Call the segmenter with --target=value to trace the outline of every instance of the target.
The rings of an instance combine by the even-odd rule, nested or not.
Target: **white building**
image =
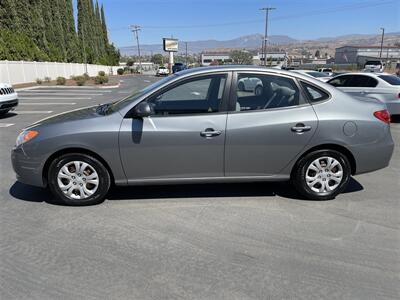
[[[286,52],[267,52],[266,54],[262,53],[258,53],[257,55],[253,56],[253,64],[258,65],[263,64],[265,58],[265,56],[267,61],[267,65],[271,65],[273,66],[280,65],[284,64],[287,60],[288,56]]]
[[[221,63],[228,64],[232,63],[233,61],[230,56],[230,53],[226,52],[205,52],[201,53],[201,65],[204,66],[208,66],[213,62],[217,62]]]
[[[400,47],[390,46],[386,46],[382,47],[382,52],[380,46],[344,46],[335,49],[335,64],[353,64],[364,65],[367,60],[375,59],[390,60],[392,61],[400,59]]]

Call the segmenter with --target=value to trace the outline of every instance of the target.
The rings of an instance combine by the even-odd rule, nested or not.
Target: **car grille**
[[[1,110],[6,109],[8,109],[14,107],[18,105],[18,99],[9,101],[1,102],[0,103],[0,108]]]
[[[15,92],[13,88],[0,88],[0,95],[3,95],[10,94]]]

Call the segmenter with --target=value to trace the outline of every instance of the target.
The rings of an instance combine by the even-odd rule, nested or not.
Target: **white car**
[[[326,73],[310,70],[293,70],[291,71],[306,75],[313,77],[318,80],[325,82],[326,82],[332,78],[331,76],[330,76]]]
[[[330,68],[318,68],[317,71],[320,72],[327,74],[329,75],[327,76],[333,76],[333,74],[334,74],[332,69]]]
[[[358,96],[373,98],[385,103],[391,116],[400,116],[400,78],[394,75],[386,73],[347,73],[345,74],[336,76],[327,82],[328,83],[347,93]]]
[[[371,60],[373,61],[368,61],[365,63],[363,71],[366,72],[383,72],[385,67],[385,65],[382,61],[378,60]]]
[[[18,104],[18,96],[16,92],[14,90],[11,85],[4,83],[0,83],[0,115],[4,115],[15,108]]]
[[[263,91],[263,85],[261,81],[261,80],[256,77],[247,77],[240,79],[238,82],[238,86],[237,86],[239,91],[252,92],[254,92],[255,95],[261,95]]]
[[[160,66],[157,71],[156,74],[156,76],[165,76],[169,75],[169,69],[163,66]]]

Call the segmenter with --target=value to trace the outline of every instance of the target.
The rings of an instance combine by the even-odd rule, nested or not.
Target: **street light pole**
[[[381,43],[380,52],[380,59],[382,56],[383,46],[384,34],[385,30],[384,28],[380,28],[382,31]]]
[[[185,62],[187,68],[188,60],[188,53],[187,42],[185,42]]]
[[[138,51],[139,68],[139,72],[142,73],[141,55],[140,53],[139,36],[139,31],[141,30],[140,26],[136,25],[131,25],[130,28],[131,30],[134,34],[136,38],[137,45]]]
[[[264,55],[264,66],[266,66],[266,53],[267,49],[268,31],[268,25],[269,11],[274,10],[277,8],[269,7],[265,7],[260,9],[261,10],[266,12],[265,27],[264,39],[262,52]]]

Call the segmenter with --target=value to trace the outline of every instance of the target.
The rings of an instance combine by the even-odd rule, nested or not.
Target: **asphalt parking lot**
[[[390,166],[377,172],[354,177],[347,191],[334,200],[318,202],[300,199],[286,183],[273,184],[259,183],[129,187],[112,189],[105,204],[88,207],[65,207],[51,204],[52,195],[46,190],[17,183],[10,162],[10,151],[20,130],[37,120],[68,110],[118,99],[158,79],[150,76],[125,77],[119,88],[48,88],[20,91],[20,104],[16,111],[0,119],[0,299],[324,299],[400,299],[400,123],[391,125],[396,147]]]

